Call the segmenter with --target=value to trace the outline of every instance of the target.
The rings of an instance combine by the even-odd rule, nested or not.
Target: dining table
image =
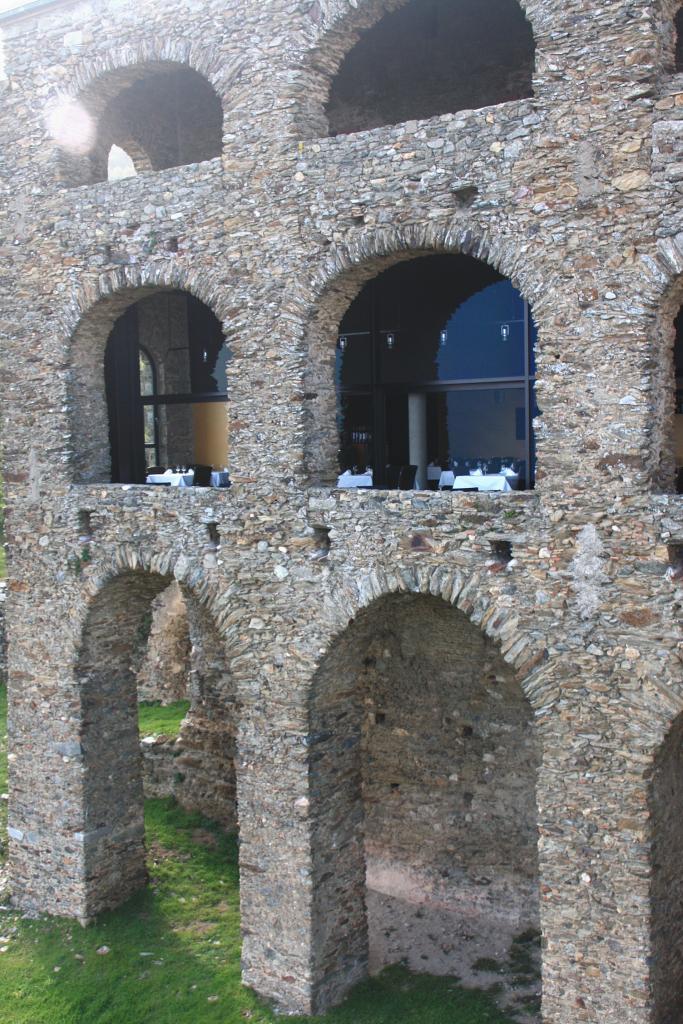
[[[360,474],[354,474],[350,471],[346,471],[338,477],[337,484],[338,488],[373,488],[373,476],[371,472],[367,472]]]
[[[476,490],[482,492],[507,492],[515,489],[519,478],[516,473],[479,474],[457,475],[451,471],[442,471],[439,481],[439,489],[450,488],[454,490]]]
[[[184,473],[167,470],[162,474],[151,474],[146,477],[147,484],[185,488],[194,486],[194,472],[190,470]],[[230,486],[229,472],[225,471],[211,471],[211,487],[216,488],[226,487]]]

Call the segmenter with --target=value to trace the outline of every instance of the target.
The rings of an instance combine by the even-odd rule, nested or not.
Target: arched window
[[[105,371],[113,483],[145,483],[149,466],[168,468],[210,467],[218,471],[228,463],[227,362],[229,355],[220,323],[210,309],[194,297],[182,291],[170,290],[159,292],[130,305],[115,323],[106,346]]]
[[[398,264],[374,279],[359,294],[340,323],[337,348],[336,379],[341,470],[362,476],[365,469],[372,470],[374,486],[455,486],[460,489],[522,489],[534,486],[534,346],[536,329],[527,303],[511,282],[480,261],[459,254],[419,258]],[[497,477],[490,485],[476,478]]]
[[[532,31],[517,0],[427,0],[413,0],[385,16],[364,34],[347,54],[333,82],[326,108],[331,136],[496,104],[531,96],[535,51]]]
[[[123,177],[144,170],[156,171],[212,159],[221,155],[223,115],[221,99],[206,78],[189,66],[167,62],[151,62],[117,70],[97,80],[77,100],[67,99],[55,104],[48,117],[49,130],[59,147],[62,177],[72,186]]]

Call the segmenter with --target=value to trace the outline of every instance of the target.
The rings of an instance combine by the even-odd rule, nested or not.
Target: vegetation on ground
[[[178,701],[168,705],[163,705],[159,702],[140,702],[139,707],[139,715],[138,720],[140,737],[146,737],[155,735],[177,736],[182,722],[190,707],[190,701]]]
[[[237,842],[208,820],[182,810],[171,800],[146,801],[146,828],[150,885],[118,911],[105,914],[87,930],[72,921],[50,919],[26,920],[10,910],[0,911],[0,1018],[4,1024],[198,1024],[275,1024],[280,1018],[241,983]],[[453,979],[413,975],[400,966],[358,986],[343,1005],[322,1018],[288,1018],[294,1024],[474,1024],[511,1024],[486,994],[460,989]],[[6,749],[1,758],[0,773],[6,770]],[[5,735],[4,713],[0,733]]]

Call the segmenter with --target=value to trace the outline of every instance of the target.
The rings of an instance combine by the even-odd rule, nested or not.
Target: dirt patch
[[[537,933],[532,929],[516,933],[505,915],[489,915],[484,929],[481,921],[474,922],[457,910],[440,904],[418,903],[368,889],[367,900],[370,946],[370,970],[374,975],[387,965],[403,962],[414,972],[453,976],[462,986],[489,990],[501,1008],[515,1018],[530,1024],[540,1024],[540,946]]]

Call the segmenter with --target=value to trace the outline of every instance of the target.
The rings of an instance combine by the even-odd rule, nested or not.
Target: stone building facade
[[[422,88],[399,52],[401,0],[147,0],[41,0],[2,17],[0,208],[3,466],[7,492],[11,875],[17,907],[88,921],[145,883],[141,761],[136,729],[135,647],[153,602],[174,581],[185,599],[190,640],[199,651],[184,730],[188,798],[239,831],[244,981],[289,1012],[322,1012],[378,963],[410,953],[381,935],[410,908],[437,910],[453,930],[449,948],[424,953],[430,968],[462,974],[502,936],[541,928],[544,1024],[675,1024],[683,1013],[683,634],[683,499],[675,494],[674,322],[683,302],[683,66],[676,56],[677,0],[451,0],[447,14],[484,33],[455,102],[437,77]],[[476,258],[513,282],[531,306],[536,327],[535,489],[501,494],[336,488],[338,436],[334,368],[340,320],[366,283],[400,262],[441,254]],[[133,304],[180,292],[195,296],[219,318],[229,345],[228,390],[231,490],[112,483],[103,360],[111,330]],[[359,46],[369,37],[376,70],[406,81],[423,106],[380,107]],[[106,160],[112,143],[126,149],[139,174],[108,182]]]

